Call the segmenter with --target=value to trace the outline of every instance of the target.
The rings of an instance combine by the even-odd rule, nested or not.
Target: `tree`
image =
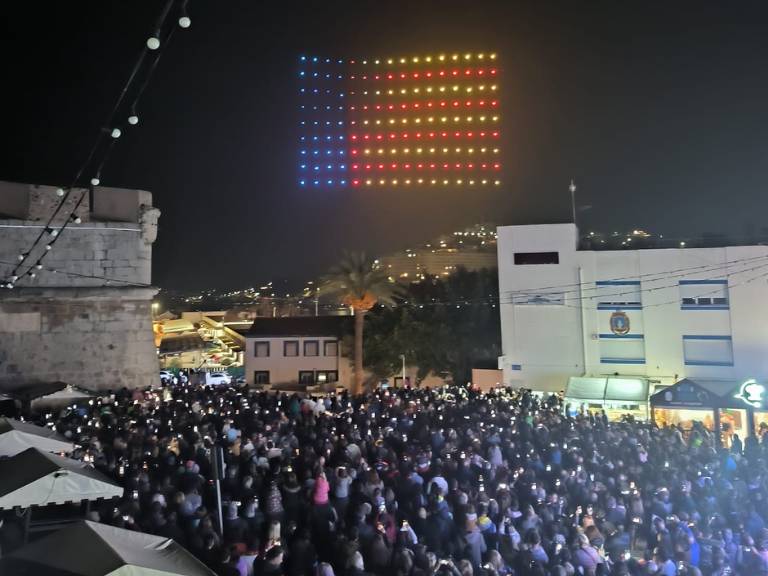
[[[374,268],[372,262],[367,259],[364,253],[345,253],[340,261],[321,281],[320,293],[336,295],[343,304],[352,308],[355,314],[354,331],[354,381],[353,393],[360,393],[363,388],[364,369],[363,358],[363,336],[365,315],[377,304],[392,304],[398,288],[388,278],[385,272]]]

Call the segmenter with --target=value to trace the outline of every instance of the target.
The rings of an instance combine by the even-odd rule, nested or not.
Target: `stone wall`
[[[16,387],[25,383],[61,381],[91,389],[113,389],[123,387],[147,387],[157,380],[158,365],[151,320],[151,299],[156,290],[148,288],[59,288],[7,290],[0,301],[0,389]]]
[[[117,221],[98,221],[92,212],[78,213],[82,221],[78,224],[71,222],[57,237],[49,252],[42,241],[19,270],[12,289],[0,288],[0,389],[31,383],[61,381],[92,389],[147,386],[157,379],[158,362],[151,322],[151,301],[157,290],[151,287],[151,247],[156,237],[159,211],[151,206],[151,194],[145,191],[108,189],[104,201],[100,202],[100,188],[83,205],[88,210],[91,200],[100,206],[100,219],[112,214]],[[13,210],[23,215],[17,219],[0,220],[0,282],[10,280],[19,255],[30,249],[60,199],[56,194],[56,187],[0,182],[0,213],[8,214]],[[2,198],[5,191],[13,191],[13,202],[8,201],[4,212]],[[51,227],[59,230],[63,221],[57,218]],[[43,268],[38,270],[33,266],[42,257]],[[27,206],[20,208],[20,197]],[[45,238],[53,240],[47,232]]]

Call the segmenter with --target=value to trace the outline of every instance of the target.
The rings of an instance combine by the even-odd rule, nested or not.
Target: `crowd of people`
[[[374,576],[683,575],[768,574],[768,442],[749,437],[729,450],[720,449],[712,432],[697,424],[690,432],[632,421],[609,422],[604,413],[569,410],[558,396],[540,397],[524,390],[501,389],[484,394],[463,386],[440,389],[388,389],[362,395],[330,394],[313,399],[244,389],[178,385],[150,391],[118,391],[39,419],[82,447],[74,454],[125,485],[124,499],[90,510],[93,520],[175,539],[221,576]]]

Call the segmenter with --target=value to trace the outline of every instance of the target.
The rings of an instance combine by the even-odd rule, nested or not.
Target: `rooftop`
[[[295,317],[271,318],[257,318],[245,336],[252,337],[292,337],[333,336],[341,336],[345,331],[345,327],[350,321],[350,316],[293,316]]]

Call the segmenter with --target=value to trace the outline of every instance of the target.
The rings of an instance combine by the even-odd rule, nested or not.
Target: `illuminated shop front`
[[[606,376],[603,377],[571,377],[568,382],[564,396],[564,403],[571,416],[580,413],[604,411],[610,420],[618,420],[628,414],[638,420],[648,420],[648,395],[649,385],[647,379],[634,377]]]
[[[695,422],[699,422],[710,431],[715,432],[723,446],[730,448],[734,434],[738,435],[742,440],[748,436],[761,433],[761,429],[768,430],[768,390],[754,379],[737,384],[733,382],[723,381],[684,379],[671,386],[652,395],[650,399],[652,418],[655,424],[661,427],[670,426],[677,426],[689,433]]]

